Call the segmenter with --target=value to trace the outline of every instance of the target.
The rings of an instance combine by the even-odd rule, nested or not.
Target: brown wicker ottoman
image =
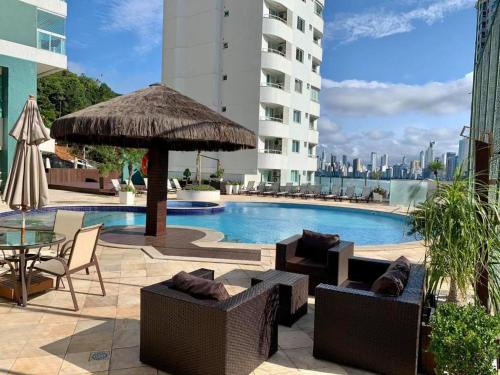
[[[261,282],[265,282],[279,285],[279,291],[278,323],[290,327],[299,319],[307,313],[308,293],[308,275],[298,274],[276,270],[268,270],[260,275],[251,279],[251,286],[255,285]]]

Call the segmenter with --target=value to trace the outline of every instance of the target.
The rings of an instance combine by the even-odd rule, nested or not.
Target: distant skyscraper
[[[371,171],[376,171],[378,170],[377,163],[377,159],[378,157],[376,152],[372,152],[371,155]]]
[[[425,168],[426,164],[424,163],[426,162],[425,157],[425,152],[423,151],[421,151],[419,157],[420,157],[419,161],[420,159],[420,165],[421,169]]]
[[[425,168],[427,168],[434,160],[434,148],[435,142],[433,141],[431,141],[428,148],[427,149],[425,155]]]
[[[454,176],[457,165],[457,162],[458,158],[455,153],[451,152],[447,152],[446,155],[447,164],[446,167],[446,179],[448,180],[452,180]]]
[[[354,177],[355,177],[359,176],[362,171],[362,164],[360,159],[358,158],[357,158],[353,160],[353,171]]]
[[[402,159],[402,165],[406,165],[406,156],[404,155]]]
[[[381,168],[386,168],[390,165],[389,164],[388,154],[384,154],[383,156],[382,154],[381,161]]]
[[[343,155],[342,158],[342,164],[345,166],[349,165],[348,164],[347,159],[347,155]]]

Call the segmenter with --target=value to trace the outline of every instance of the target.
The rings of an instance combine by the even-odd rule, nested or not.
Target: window
[[[226,112],[227,111],[227,107],[225,106],[224,105],[221,109],[222,112]]]
[[[228,48],[228,43],[226,42],[223,43],[223,48],[226,49]]]
[[[314,10],[315,14],[321,17],[323,16],[323,7],[319,2],[315,1],[315,6]]]
[[[296,48],[296,60],[302,62],[303,62],[304,58],[304,51],[299,48]]]
[[[295,123],[299,123],[300,125],[301,121],[301,112],[297,110],[294,110],[293,113],[293,120]]]
[[[227,75],[223,75],[223,80],[226,81],[227,81],[228,77]]]
[[[311,100],[317,102],[321,101],[320,100],[320,90],[314,87],[311,87]]]
[[[293,140],[292,143],[292,152],[297,153],[301,152],[300,151],[300,142],[295,140]]]
[[[306,26],[305,20],[300,17],[297,17],[297,29],[298,29],[303,32],[305,32],[305,24]]]
[[[229,17],[229,10],[225,10],[224,13],[224,17]]]
[[[295,79],[295,91],[299,93],[302,93],[303,89],[303,82],[301,80],[297,79]]]
[[[291,173],[291,182],[298,183],[299,181],[299,171],[297,170],[292,170]]]

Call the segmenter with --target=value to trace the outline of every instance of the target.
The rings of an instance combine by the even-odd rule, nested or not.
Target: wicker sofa
[[[347,270],[349,257],[353,256],[354,246],[353,242],[342,241],[328,251],[326,264],[320,263],[313,260],[297,256],[297,250],[301,245],[301,235],[296,235],[276,244],[276,257],[275,268],[278,270],[308,275],[309,277],[309,294],[314,295],[316,286],[321,283],[325,283],[333,285],[339,285],[347,279]]]
[[[370,291],[370,285],[387,270],[391,262],[352,257],[349,261],[349,278],[340,286],[320,284],[316,289],[314,339],[314,356],[319,359],[323,359],[388,375],[413,375],[417,373],[417,365],[422,307],[424,295],[425,266],[412,264],[408,281],[403,293],[398,297],[388,297],[377,295]]]
[[[221,302],[198,299],[172,288],[172,280],[141,288],[140,361],[169,373],[194,375],[199,374],[248,374],[277,351],[277,313],[279,301],[278,284],[260,283],[245,291]],[[197,276],[213,280],[214,271],[202,269],[191,273]]]

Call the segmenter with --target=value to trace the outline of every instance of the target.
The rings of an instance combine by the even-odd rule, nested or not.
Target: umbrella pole
[[[145,234],[148,236],[160,236],[166,234],[167,196],[168,164],[168,150],[163,149],[156,144],[149,149],[148,172],[148,191],[147,198],[146,221],[146,230]]]

